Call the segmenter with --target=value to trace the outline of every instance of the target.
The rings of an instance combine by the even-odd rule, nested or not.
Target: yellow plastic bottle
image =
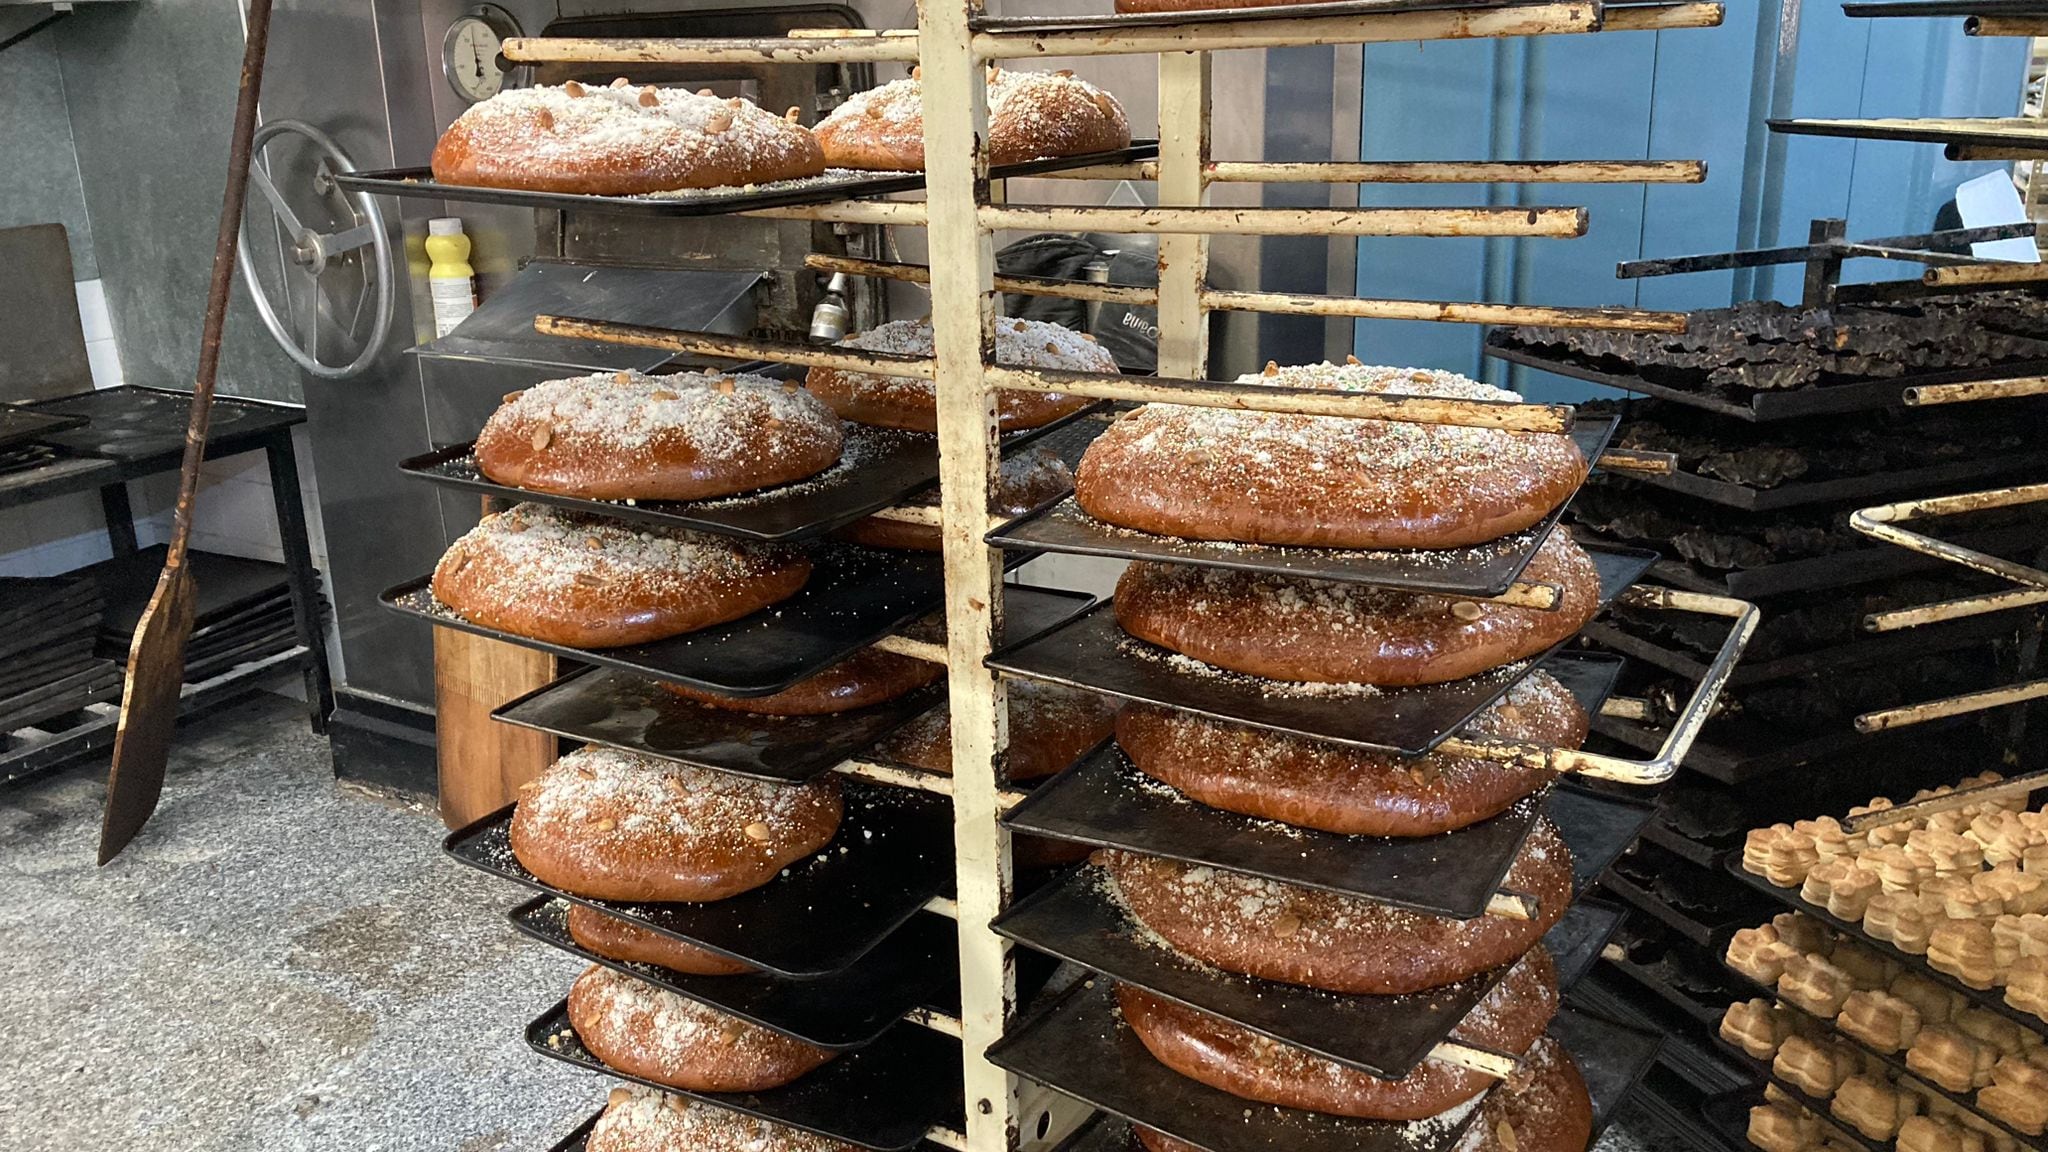
[[[431,262],[428,275],[437,338],[446,336],[477,307],[474,284],[474,270],[469,262],[471,243],[464,233],[461,220],[457,218],[436,218],[430,220],[425,247]]]

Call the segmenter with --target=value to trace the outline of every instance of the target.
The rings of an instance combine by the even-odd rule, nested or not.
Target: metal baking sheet
[[[960,1124],[963,1113],[959,1042],[915,1025],[898,1023],[870,1046],[840,1056],[787,1086],[756,1093],[708,1093],[685,1091],[607,1067],[584,1046],[569,1023],[566,999],[527,1026],[526,1040],[534,1050],[564,1063],[701,1101],[880,1152],[903,1152],[918,1145],[932,1126]]]
[[[2048,464],[2048,450],[2034,449],[1976,457],[1913,468],[1893,469],[1863,475],[1785,484],[1769,488],[1752,487],[1678,470],[1666,474],[1630,473],[1630,478],[1649,486],[1667,489],[1744,511],[1761,512],[1826,503],[1868,502],[1900,494],[1926,494],[1948,486],[2018,472],[2034,471]]]
[[[89,421],[85,415],[41,412],[9,404],[0,404],[0,450],[38,440],[47,435],[83,426]]]
[[[1641,801],[1593,792],[1568,780],[1548,793],[1544,810],[1572,853],[1574,893],[1582,894],[1636,841],[1645,825],[1655,816],[1656,806]]]
[[[676,972],[650,964],[613,960],[578,945],[568,929],[569,902],[542,895],[512,910],[507,916],[522,933],[591,962],[622,972],[761,1026],[825,1048],[846,1051],[872,1042],[913,1008],[957,998],[957,932],[951,922],[932,914],[918,915],[845,970],[819,979],[799,980],[752,974],[705,976]]]
[[[794,542],[823,536],[930,486],[938,475],[937,439],[934,435],[878,428],[847,422],[841,459],[833,467],[810,479],[702,502],[599,500],[530,490],[492,482],[478,469],[471,441],[404,460],[397,467],[406,474],[446,486],[473,491],[515,502],[536,502],[612,518],[644,522],[770,542]],[[1047,426],[1004,438],[1006,456],[1104,406],[1097,404]]]
[[[923,190],[925,180],[923,172],[881,172],[835,169],[821,176],[753,185],[716,188],[676,195],[622,196],[558,193],[444,184],[435,180],[428,166],[338,173],[334,181],[345,190],[424,199],[499,204],[553,211],[590,211],[614,214],[671,217],[721,215],[766,208],[817,204]],[[1127,148],[1070,157],[1037,160],[991,168],[991,178],[1021,177],[1101,164],[1119,164],[1156,157],[1158,141],[1135,141]]]
[[[1589,898],[1575,903],[1560,922],[1552,927],[1543,938],[1543,944],[1554,959],[1560,989],[1567,991],[1600,959],[1601,952],[1626,917],[1626,910],[1613,903],[1595,898]]]
[[[1749,569],[1717,570],[1699,568],[1681,559],[1660,556],[1651,563],[1647,575],[1679,589],[1754,601],[1792,593],[1850,586],[1946,568],[1947,562],[1903,548],[1875,543],[1835,553],[1773,563]],[[1995,553],[2037,545],[2040,532],[2039,524],[2027,523],[1954,536],[1953,543]],[[1574,528],[1576,538],[1587,548],[1612,546],[1580,525]]]
[[[1753,422],[1766,422],[1784,419],[1901,407],[1905,389],[1936,384],[2003,379],[2048,374],[2048,361],[2016,361],[1985,367],[1917,373],[1891,378],[1818,385],[1804,388],[1753,392],[1744,403],[1691,388],[1655,383],[1636,372],[1602,370],[1583,359],[1504,345],[1496,335],[1484,347],[1486,355],[1533,368],[1626,391],[1658,396],[1690,406]],[[1688,370],[1670,369],[1672,376],[1683,376]]]
[[[555,654],[569,660],[608,667],[738,697],[770,695],[828,668],[940,605],[944,596],[940,554],[863,548],[824,541],[806,547],[814,566],[807,585],[794,596],[739,620],[647,644],[583,650],[471,624],[432,596],[430,574],[388,589],[379,599],[393,610],[448,627]],[[1020,564],[1029,556],[1012,553],[1006,562]]]
[[[1838,119],[1773,118],[1765,121],[1772,131],[1786,134],[1909,142],[1973,145],[1997,148],[2006,147],[2033,150],[2048,148],[2048,129],[2031,116],[1973,118],[1884,118]]]
[[[1864,1136],[1852,1126],[1832,1119],[1829,1100],[1815,1097],[1776,1074],[1772,1062],[1755,1059],[1740,1048],[1724,1040],[1716,1033],[1711,1039],[1721,1054],[1739,1067],[1749,1070],[1756,1079],[1775,1086],[1803,1108],[1821,1118],[1829,1126],[1830,1134],[1838,1134],[1867,1152],[1894,1152],[1894,1142],[1874,1140]],[[1746,1133],[1746,1113],[1743,1128]]]
[[[996,932],[1027,946],[1228,1019],[1260,1033],[1381,1076],[1403,1076],[1444,1039],[1505,974],[1504,968],[1423,993],[1400,996],[1344,995],[1237,975],[1194,961],[1161,944],[1130,916],[1113,894],[1106,871],[1089,864],[1060,877],[1005,911],[991,926]]]
[[[1175,1073],[1153,1058],[1120,1017],[1110,980],[1091,977],[1015,1025],[986,1054],[993,1063],[1121,1117],[1215,1152],[1439,1152],[1453,1145],[1476,1109],[1448,1123],[1425,1125],[1353,1119],[1293,1109],[1256,1105]]]
[[[1111,741],[1035,790],[1001,820],[1014,831],[1190,861],[1285,882],[1365,897],[1427,913],[1463,919],[1479,915],[1509,868],[1542,805],[1535,797],[1513,805],[1501,814],[1452,833],[1420,838],[1388,838],[1339,835],[1250,817],[1205,806],[1148,777]],[[1592,654],[1558,653],[1542,664],[1574,691],[1590,715],[1597,712],[1620,672],[1621,661]]]
[[[1739,852],[1724,860],[1724,869],[1738,880],[1789,908],[1806,913],[1838,932],[1852,937],[1876,949],[1885,956],[1964,996],[1975,1005],[2009,1019],[2038,1034],[2048,1034],[2048,1021],[2006,1003],[2000,988],[1976,989],[1948,974],[1931,967],[1925,956],[1907,953],[1864,932],[1860,923],[1848,922],[1832,914],[1824,907],[1804,900],[1797,889],[1782,889],[1770,884],[1766,879],[1743,870]]]
[[[600,1108],[586,1119],[565,1138],[550,1148],[548,1152],[587,1152],[587,1141],[605,1112],[605,1108]],[[940,1146],[928,1142],[919,1146],[931,1152],[939,1152]]]
[[[830,715],[775,717],[724,711],[678,697],[653,680],[613,668],[581,669],[499,707],[492,715],[498,720],[570,738],[758,778],[799,781],[810,779],[857,755],[946,698],[942,682],[868,708]],[[1054,626],[1096,602],[1087,594],[1017,585],[1005,587],[1004,636],[1027,637]]]
[[[988,658],[989,666],[1007,673],[1302,736],[1408,755],[1427,753],[1501,695],[1549,653],[1463,680],[1416,688],[1390,688],[1357,695],[1268,695],[1277,682],[1225,672],[1196,674],[1179,671],[1166,661],[1171,652],[1128,636],[1115,622],[1113,603],[1104,603],[1038,638],[1000,648]],[[1601,576],[1601,604],[1608,603],[1636,580],[1656,557],[1645,550],[1588,547]]]
[[[1037,509],[987,534],[989,544],[1054,552],[1277,573],[1298,577],[1361,583],[1412,591],[1490,597],[1503,594],[1521,573],[1556,524],[1567,502],[1562,502],[1539,524],[1522,532],[1473,547],[1442,550],[1355,550],[1269,546],[1185,539],[1120,528],[1089,517],[1070,496]],[[1578,418],[1571,433],[1586,461],[1597,460],[1619,423],[1617,416]]]
[[[589,899],[549,886],[520,865],[507,842],[512,805],[448,835],[442,849],[460,862],[545,893],[588,906],[780,976],[802,979],[828,976],[850,967],[889,937],[953,882],[953,833],[950,806],[942,797],[844,780],[845,814],[835,838],[811,858],[788,868],[768,884],[721,901],[705,903],[638,903]]]
[[[39,441],[75,454],[121,460],[139,460],[159,456],[174,456],[182,451],[190,414],[191,392],[127,385],[36,403],[31,409],[40,413],[87,417],[87,422],[71,430],[39,435]],[[212,405],[207,444],[209,458],[306,420],[303,407],[239,397],[217,396]]]

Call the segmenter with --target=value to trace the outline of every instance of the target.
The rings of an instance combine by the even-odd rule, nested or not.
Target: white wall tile
[[[104,339],[88,341],[85,346],[89,368],[95,389],[106,389],[120,386],[124,379],[117,342],[110,337]]]
[[[83,333],[83,339],[88,342],[114,339],[114,334],[102,279],[75,281],[75,289]]]

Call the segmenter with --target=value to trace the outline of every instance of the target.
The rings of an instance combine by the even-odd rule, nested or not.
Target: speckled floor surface
[[[104,870],[92,865],[104,792],[104,766],[80,767],[0,794],[0,1145],[7,1152],[487,1152],[546,1149],[600,1103],[608,1085],[532,1054],[519,1038],[525,1023],[565,992],[579,964],[516,935],[502,917],[519,893],[440,856],[441,826],[431,811],[336,786],[323,742],[308,731],[296,702],[265,695],[183,732],[158,814],[136,843]],[[1642,1145],[1613,1129],[1600,1152],[1642,1152]]]
[[[565,991],[579,966],[558,952],[520,939],[501,917],[518,893],[439,855],[440,824],[431,812],[336,787],[325,750],[294,702],[267,695],[187,729],[176,750],[161,809],[136,843],[104,870],[93,867],[105,768],[80,768],[0,794],[0,1142],[8,1151],[184,1152],[546,1149],[601,1101],[605,1086],[528,1051],[520,1027]]]

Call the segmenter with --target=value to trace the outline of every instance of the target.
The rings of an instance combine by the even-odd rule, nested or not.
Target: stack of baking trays
[[[1766,302],[1694,314],[1686,334],[1642,334],[1526,328],[1495,332],[1488,351],[1517,363],[1642,394],[1612,406],[1623,421],[1614,443],[1637,455],[1638,470],[1597,475],[1569,511],[1579,537],[1655,548],[1649,578],[1676,587],[1734,595],[1759,604],[1764,619],[1675,784],[1662,795],[1641,847],[1603,879],[1607,891],[1639,909],[1594,980],[1601,994],[1684,1037],[1667,1046],[1651,1103],[1668,1107],[1673,1131],[1700,1127],[1689,1108],[1747,1075],[1702,1033],[1748,992],[1719,962],[1730,935],[1769,914],[1771,900],[1718,869],[1748,829],[1793,815],[1843,810],[1878,787],[1902,793],[1954,780],[1957,763],[1999,763],[2002,734],[1969,717],[1863,735],[1854,722],[1860,714],[2008,683],[2022,648],[2011,616],[1969,616],[1899,634],[1869,631],[1870,613],[1972,595],[2000,582],[1921,555],[1876,544],[1849,529],[1848,513],[1882,498],[1964,491],[2041,472],[2048,452],[2030,432],[2048,413],[2034,401],[1903,407],[1915,387],[2042,372],[2048,348],[2039,338],[2039,300],[1987,295],[1878,308],[1806,310]],[[1717,637],[1685,618],[1622,607],[1587,628],[1582,642],[1632,657],[1625,688],[1646,700],[1653,720],[1710,660]],[[2040,541],[2045,521],[2022,511],[1978,515],[1956,538],[1995,553]],[[1628,746],[1646,746],[1653,730],[1637,718],[1596,717],[1595,732]]]
[[[1584,1009],[1567,994],[1620,921],[1613,904],[1573,902],[1639,832],[1650,806],[1559,780],[1547,757],[1579,746],[1622,671],[1617,657],[1562,649],[1655,559],[1645,550],[1576,542],[1558,517],[1605,448],[1614,420],[1581,417],[1567,435],[1153,405],[1124,416],[1087,447],[1072,496],[1051,501],[988,535],[997,546],[1127,559],[1113,599],[990,656],[1012,691],[1076,688],[1117,704],[1114,738],[1024,796],[1002,819],[1015,834],[1075,845],[1088,859],[1021,898],[994,923],[997,932],[1076,971],[1010,1028],[989,1059],[1104,1112],[1067,1149],[1582,1149],[1653,1059],[1659,1040]],[[1268,370],[1247,382],[1502,402],[1514,396],[1451,374],[1353,363]]]
[[[287,569],[280,563],[195,550],[189,560],[196,579],[204,582],[198,597],[193,630],[185,648],[185,683],[200,684],[232,669],[290,650],[299,643]],[[168,549],[158,544],[78,571],[95,585],[107,606],[98,626],[97,653],[125,665],[135,629],[152,594]],[[329,609],[325,596],[315,593],[314,628],[324,630]]]
[[[95,650],[105,602],[99,584],[79,574],[47,578],[0,578],[0,733],[10,733],[118,696],[122,679],[121,666]]]

